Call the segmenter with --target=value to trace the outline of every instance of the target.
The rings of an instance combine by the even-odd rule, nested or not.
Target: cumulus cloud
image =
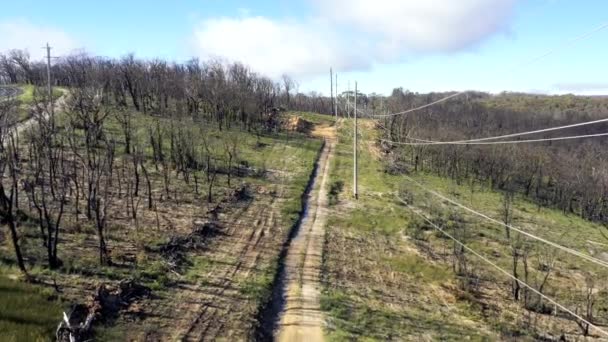
[[[284,73],[292,75],[300,75],[315,74],[327,71],[328,66],[332,65],[337,68],[348,69],[364,66],[365,62],[348,53],[346,48],[340,46],[338,39],[329,31],[323,31],[322,24],[316,25],[287,21],[274,20],[259,17],[226,18],[214,18],[203,21],[199,26],[195,28],[194,37],[195,48],[201,57],[206,59],[217,58],[244,62],[254,70],[272,77],[277,77]]]
[[[379,38],[384,48],[398,54],[404,51],[433,52],[449,52],[467,48],[492,35],[501,30],[505,30],[515,8],[516,0],[365,0],[337,0],[331,1],[313,0],[321,10],[321,13],[332,13],[331,20],[338,23],[351,25],[353,29],[370,34],[375,38]]]
[[[324,0],[308,0],[316,13],[316,17],[295,21],[250,16],[247,12],[236,18],[211,18],[203,21],[194,29],[194,40],[197,53],[204,58],[219,57],[247,63],[255,70],[273,76],[286,73],[298,76],[323,73],[331,65],[342,71],[367,68],[376,63],[394,63],[414,54],[435,53],[449,53],[469,48],[497,33],[506,30],[517,0]]]
[[[0,48],[0,52],[4,52],[11,49],[27,49],[33,59],[38,59],[44,56],[45,53],[42,48],[47,42],[51,43],[53,50],[53,54],[57,56],[69,53],[78,47],[78,43],[69,34],[58,28],[47,26],[36,25],[24,19],[13,19],[9,20],[0,21]]]

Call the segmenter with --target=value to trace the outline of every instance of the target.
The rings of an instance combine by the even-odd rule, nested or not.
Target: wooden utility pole
[[[338,75],[336,72],[335,79],[335,115],[336,120],[338,117]]]
[[[355,82],[354,106],[354,127],[353,132],[354,130],[353,143],[354,169],[353,192],[354,198],[358,200],[358,172],[357,149],[357,134],[358,136],[357,123],[357,82]]]
[[[52,91],[51,72],[51,48],[47,41],[47,43],[45,48],[47,53],[47,85],[48,103],[48,107],[47,109],[50,116],[51,126],[54,131],[55,126],[54,117],[54,104]]]
[[[348,118],[350,119],[350,81],[348,81],[347,93],[347,97],[346,99],[347,101],[346,110]]]
[[[334,69],[330,68],[330,82],[331,86],[330,90],[331,96],[331,111],[334,111],[334,99],[333,82],[333,70]],[[335,113],[331,113],[334,114],[335,116]]]

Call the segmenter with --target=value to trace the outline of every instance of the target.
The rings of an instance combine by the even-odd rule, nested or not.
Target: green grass
[[[411,196],[412,204],[452,233],[455,217],[461,217],[466,228],[466,244],[505,269],[510,269],[512,263],[510,246],[504,228],[461,210],[420,189],[400,176],[385,173],[382,157],[371,152],[377,132],[362,121],[360,132],[359,166],[359,200],[352,200],[352,122],[342,122],[338,134],[339,140],[330,173],[330,204],[337,208],[330,213],[327,226],[327,246],[324,256],[325,288],[322,295],[322,308],[328,316],[327,334],[330,340],[386,340],[392,338],[414,340],[496,340],[498,336],[517,336],[523,340],[531,340],[535,333],[521,324],[522,311],[510,301],[508,279],[472,255],[467,256],[469,268],[482,278],[485,285],[501,294],[490,303],[500,306],[495,315],[485,316],[477,298],[457,290],[460,279],[452,272],[450,255],[452,243],[441,234],[423,223],[395,198],[395,194],[404,190]],[[607,243],[602,233],[603,226],[552,209],[542,208],[518,195],[514,202],[513,225],[547,239],[589,254],[608,253],[608,246],[594,245],[588,241]],[[503,195],[478,184],[457,184],[452,180],[423,173],[409,175],[427,187],[500,221]],[[557,251],[557,264],[544,291],[568,303],[573,289],[584,289],[581,280],[586,271],[598,279],[604,279],[608,273],[595,265]],[[539,283],[542,276],[538,266],[547,248],[538,242],[530,241],[532,249],[529,259],[530,269],[529,280],[533,285]],[[430,261],[425,249],[430,249],[437,255],[448,255],[447,259]],[[455,298],[448,311],[443,300],[450,296]],[[331,191],[339,183],[343,183],[343,191]],[[598,307],[608,307],[598,295]]]
[[[248,277],[245,281],[240,284],[239,291],[240,293],[248,298],[255,300],[257,302],[263,302],[267,301],[270,297],[272,293],[272,287],[274,276],[274,270],[269,268],[265,272],[261,272],[256,275]]]
[[[19,88],[21,88],[23,92],[18,96],[18,100],[23,104],[30,105],[32,105],[34,101],[34,94],[35,86],[31,85],[24,85]]]
[[[0,275],[0,333],[2,341],[48,341],[53,334],[57,326],[61,319],[61,313],[64,308],[62,303],[53,298],[53,293],[51,289],[28,284],[6,278],[4,275]]]
[[[489,341],[493,340],[488,335],[466,326],[461,325],[456,322],[447,320],[440,312],[435,312],[422,308],[410,308],[406,311],[399,309],[391,309],[387,306],[375,308],[368,305],[363,301],[353,301],[358,296],[337,290],[324,293],[321,302],[321,309],[327,312],[332,318],[327,337],[329,341],[354,341],[418,340]]]
[[[348,229],[356,230],[361,232],[378,233],[389,235],[393,235],[402,230],[408,221],[408,216],[402,211],[393,210],[389,207],[376,205],[375,203],[371,203],[364,208],[357,208],[350,212],[348,216],[340,219],[340,225]],[[330,218],[329,224],[331,225],[335,222]]]
[[[446,266],[442,265],[432,264],[418,255],[404,255],[400,254],[389,257],[384,257],[383,261],[389,264],[391,269],[398,272],[406,273],[420,280],[422,280],[430,284],[434,283],[441,284],[454,278],[450,271]]]
[[[423,306],[417,299],[409,303],[401,302],[405,296],[418,294],[425,298],[421,290],[430,285],[439,286],[455,282],[454,275],[446,265],[432,263],[417,254],[402,249],[398,241],[402,240],[402,233],[417,222],[395,199],[393,194],[397,192],[402,181],[399,177],[384,173],[383,166],[371,152],[366,144],[362,144],[359,153],[359,200],[352,200],[352,124],[344,121],[338,133],[338,142],[330,170],[330,184],[342,184],[343,191],[329,194],[335,208],[329,215],[327,226],[327,246],[324,257],[324,267],[327,277],[321,299],[322,310],[326,312],[329,324],[326,333],[330,341],[380,341],[392,339],[426,340],[454,340],[466,336],[473,341],[487,339],[487,333],[478,332],[475,325],[458,323],[462,318],[473,316],[469,307],[455,308],[446,313],[438,314],[444,310],[429,304]],[[383,277],[387,282],[393,274],[404,283],[382,286],[376,277]],[[376,132],[362,128],[360,138],[372,139]],[[355,263],[349,272],[343,270],[344,258],[348,258],[348,264]],[[350,250],[343,255],[333,255],[333,250]],[[343,202],[351,202],[347,210],[338,206]],[[425,301],[439,300],[427,295]],[[341,272],[361,273],[348,276]]]
[[[190,267],[189,266],[184,276],[185,279],[191,282],[195,282],[203,278],[205,274],[209,272],[212,269],[214,262],[205,256],[200,255],[196,255],[191,257],[189,261],[192,263]]]
[[[23,104],[29,106],[34,104],[35,96],[35,91],[44,91],[46,95],[46,88],[40,88],[36,89],[35,85],[22,85],[18,87],[21,88],[23,92],[19,95],[17,99]],[[64,88],[60,88],[54,87],[53,90],[53,98],[56,99],[63,95],[66,90]]]
[[[608,246],[597,245],[588,241],[607,243],[602,231],[604,227],[598,224],[583,219],[575,215],[566,215],[558,210],[547,208],[540,208],[535,204],[520,196],[516,196],[513,205],[513,216],[512,225],[522,230],[567,247],[589,254],[608,253]],[[472,239],[471,244],[474,248],[480,249],[485,255],[492,254],[498,251],[503,255],[509,255],[509,251],[501,248],[509,244],[505,234],[505,228],[450,205],[440,205],[440,200],[432,195],[405,181],[404,186],[416,196],[414,205],[425,208],[429,211],[434,210],[446,217],[450,212],[455,212],[464,217],[469,224],[468,230],[472,236],[483,237]],[[419,174],[412,177],[426,186],[464,205],[500,221],[501,216],[502,194],[477,185],[473,187],[473,192],[469,185],[459,185],[452,180],[427,174]],[[580,258],[561,252],[557,252],[558,259],[562,264],[563,268],[571,269],[580,267],[598,274],[608,275],[605,270],[594,264],[587,262]],[[536,249],[541,248],[545,244],[529,238],[524,239]],[[501,256],[495,260],[504,266],[508,266],[510,262]],[[519,234],[513,231],[514,237]],[[485,241],[494,242],[489,244]]]
[[[404,229],[410,221],[409,215],[395,202],[392,193],[396,193],[400,182],[399,177],[384,173],[382,166],[369,151],[366,145],[361,145],[359,150],[358,167],[359,198],[358,203],[362,204],[353,210],[346,218],[340,216],[339,220],[345,225],[350,228],[363,231],[381,233],[389,235],[397,233]],[[335,155],[330,167],[330,184],[341,184],[342,192],[334,196],[338,198],[335,202],[339,203],[339,197],[351,199],[353,186],[352,126],[351,122],[345,122],[338,132],[338,138],[339,142],[336,147]],[[375,133],[369,130],[363,130],[360,138],[372,139]]]

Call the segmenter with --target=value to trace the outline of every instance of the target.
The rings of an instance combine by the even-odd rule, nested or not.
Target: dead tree
[[[585,286],[582,292],[582,296],[577,301],[575,308],[575,313],[583,318],[587,321],[593,324],[595,320],[594,314],[594,310],[597,299],[596,296],[596,291],[595,282],[591,274],[587,274],[585,277]],[[590,328],[591,328],[590,324],[584,322],[578,319],[574,318],[575,321],[579,327],[584,337],[589,336]]]
[[[203,132],[201,136],[203,152],[202,155],[204,156],[205,162],[204,171],[206,176],[207,184],[207,202],[212,204],[213,200],[213,188],[216,178],[217,174],[217,170],[212,153],[212,148],[210,139],[206,136],[206,132]]]
[[[11,99],[0,102],[0,225],[7,225],[9,229],[12,243],[19,269],[25,274],[27,274],[19,243],[19,238],[17,230],[17,222],[15,201],[18,190],[18,181],[17,177],[20,166],[20,159],[14,133],[10,127],[12,121],[11,117],[14,113],[16,106],[16,102]],[[5,175],[8,175],[10,182],[10,186],[7,190],[4,183]]]
[[[105,229],[107,225],[108,209],[113,198],[112,183],[115,152],[115,143],[106,138],[104,125],[106,120],[112,113],[113,109],[106,99],[105,87],[102,70],[92,69],[71,89],[71,99],[68,104],[69,130],[68,137],[72,153],[76,155],[83,167],[85,189],[86,209],[87,218],[95,223],[97,236],[99,241],[99,256],[100,264],[108,266],[111,262],[108,254],[105,236]],[[86,61],[75,61],[74,64],[82,63],[86,65]],[[82,77],[77,72],[73,77]]]
[[[59,267],[62,263],[57,256],[60,226],[73,174],[68,169],[65,154],[65,139],[56,132],[54,120],[45,108],[40,108],[36,117],[37,126],[31,129],[28,136],[29,142],[30,162],[27,166],[29,170],[29,179],[23,181],[31,202],[37,212],[40,230],[43,235],[43,241],[47,251],[48,262],[51,269]]]
[[[150,210],[154,209],[153,208],[152,190],[150,177],[147,169],[145,165],[145,159],[140,157],[139,162],[140,162],[140,166],[144,175],[146,182],[147,189],[148,205],[148,209]]]
[[[461,285],[464,290],[469,290],[470,287],[471,273],[469,269],[467,257],[465,252],[466,250],[463,244],[466,244],[468,237],[466,229],[466,224],[461,216],[456,213],[451,213],[449,219],[448,225],[451,225],[453,230],[453,235],[455,238],[453,245],[453,254],[452,265],[454,273],[461,277]],[[461,244],[457,243],[456,240],[460,241]]]
[[[31,171],[30,179],[24,181],[24,186],[29,197],[31,203],[38,214],[39,225],[43,240],[43,244],[46,248],[49,266],[52,269],[59,267],[61,263],[57,256],[60,226],[64,212],[69,186],[70,179],[67,168],[64,161],[64,152],[63,143],[59,142],[55,145],[48,142],[49,136],[41,135],[33,135],[34,140],[30,145],[30,149],[34,158],[30,159],[29,167]],[[50,163],[49,159],[54,159],[60,166],[60,172],[56,178],[49,174],[45,174],[45,165]],[[54,182],[58,198],[54,199],[49,194],[49,189]]]
[[[114,164],[115,142],[107,142],[105,153],[101,153],[95,174],[94,195],[92,199],[92,209],[94,216],[99,243],[99,259],[101,265],[111,265],[111,260],[107,248],[105,233],[109,216],[108,211],[114,197],[112,189],[113,165]]]
[[[523,251],[523,242],[520,235],[518,233],[517,238],[510,238],[510,243],[512,259],[512,274],[514,278],[512,282],[512,294],[515,301],[519,301],[521,288],[520,281],[521,281],[519,273],[518,274],[519,260],[524,256]]]
[[[512,206],[514,195],[513,191],[504,191],[502,202],[501,213],[505,226],[505,230],[506,238],[510,240],[510,228],[508,227],[511,223],[513,214],[512,211]]]
[[[536,286],[537,290],[540,294],[538,295],[538,299],[535,304],[536,304],[536,311],[543,311],[543,298],[541,294],[543,294],[549,282],[550,275],[554,269],[556,261],[556,255],[554,249],[550,247],[544,246],[539,248],[537,256],[538,262],[537,269],[540,273],[540,278],[536,282]],[[525,290],[525,301],[527,307],[529,300],[529,291]],[[527,259],[524,259],[525,263],[524,265],[526,272],[526,282],[528,282],[527,275],[528,272]]]
[[[19,167],[19,160],[14,157],[17,155],[17,148],[13,134],[9,133],[5,126],[0,125],[0,224],[8,226],[15,255],[19,269],[27,276],[27,272],[19,243],[19,238],[17,230],[17,222],[15,202],[16,187],[15,185],[17,181],[15,178]],[[10,189],[7,190],[2,181],[7,170],[11,183]],[[5,140],[8,133],[8,141]],[[0,120],[4,119],[0,116]]]
[[[227,184],[229,188],[231,186],[232,166],[234,161],[238,158],[239,150],[239,144],[238,137],[233,134],[229,134],[224,141],[223,145],[226,163],[227,171]]]
[[[162,131],[160,127],[160,122],[156,120],[156,125],[148,127],[148,131],[149,143],[152,148],[154,164],[157,171],[159,170],[158,164],[163,163],[165,159],[163,149],[163,138]]]
[[[124,150],[125,154],[131,154],[131,147],[133,136],[132,117],[132,113],[127,109],[121,109],[117,110],[115,116],[120,125],[124,140]]]

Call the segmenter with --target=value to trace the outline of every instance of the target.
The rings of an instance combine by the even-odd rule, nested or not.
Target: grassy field
[[[449,268],[420,254],[412,243],[408,242],[402,234],[403,230],[412,223],[411,215],[395,201],[393,196],[401,181],[399,177],[384,173],[375,148],[365,140],[372,140],[375,133],[370,122],[362,121],[359,173],[359,200],[352,200],[352,124],[342,121],[339,125],[339,141],[331,168],[331,184],[342,183],[343,191],[338,195],[328,222],[324,266],[326,288],[323,294],[322,307],[329,315],[328,329],[327,333],[330,340],[343,341],[352,340],[427,339],[456,339],[460,337],[467,337],[472,340],[481,340],[494,336],[476,316],[475,311],[466,304],[458,303],[450,291],[456,281]]]
[[[510,270],[512,266],[510,246],[504,229],[461,211],[409,183],[402,177],[384,172],[383,155],[372,140],[378,132],[369,121],[362,120],[359,166],[359,200],[352,199],[352,124],[343,120],[339,125],[339,142],[331,173],[332,189],[341,189],[330,193],[330,201],[333,205],[328,226],[324,261],[325,285],[323,308],[329,315],[327,334],[331,340],[494,340],[505,339],[532,340],[547,332],[577,336],[580,332],[574,323],[563,316],[542,315],[523,309],[510,298],[510,280],[471,255],[466,256],[467,265],[476,281],[474,290],[463,288],[463,277],[452,270],[452,244],[396,200],[397,192],[407,193],[413,205],[451,232],[457,220],[463,222],[467,244],[502,267]],[[600,226],[551,209],[540,209],[523,198],[515,198],[512,225],[582,252],[599,256],[607,252]],[[540,270],[548,258],[555,258],[555,264],[544,291],[572,308],[579,304],[585,288],[585,278],[591,274],[596,280],[597,306],[606,307],[603,285],[597,286],[607,275],[605,270],[569,255],[549,250],[538,243],[529,241],[529,282],[537,287],[545,273]],[[480,186],[458,185],[450,180],[426,174],[409,175],[428,187],[492,217],[499,218],[503,195],[485,189]]]
[[[48,341],[56,329],[63,305],[57,298],[53,291],[44,287],[26,284],[20,281],[7,278],[3,273],[0,276],[0,319],[0,340],[5,341]],[[4,272],[4,268],[0,272]]]

